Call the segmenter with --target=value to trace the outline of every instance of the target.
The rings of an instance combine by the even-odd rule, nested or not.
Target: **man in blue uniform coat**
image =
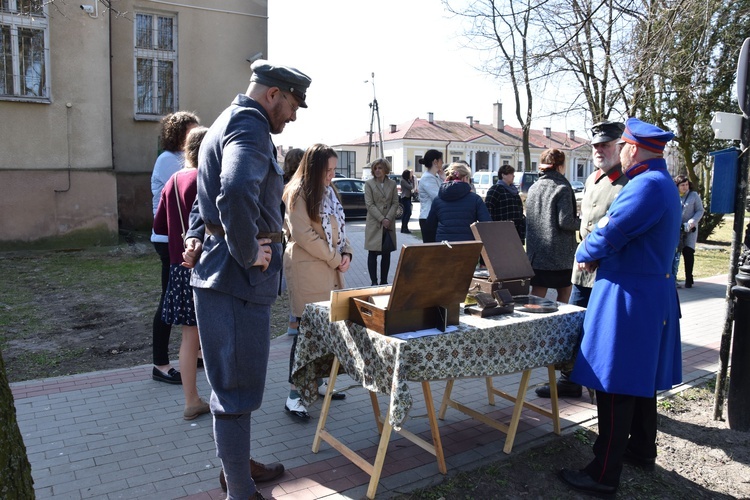
[[[187,254],[200,255],[191,277],[200,337],[207,378],[211,387],[210,409],[214,417],[214,437],[218,456],[221,460],[229,499],[263,499],[253,481],[277,476],[284,471],[281,463],[267,466],[249,461],[251,412],[259,408],[264,390],[270,344],[270,309],[277,296],[282,262],[281,228],[282,218],[280,210],[284,174],[276,161],[276,151],[270,135],[281,133],[288,122],[295,121],[298,107],[307,107],[305,100],[310,78],[293,68],[273,65],[261,60],[252,64],[253,74],[246,94],[239,94],[208,130],[200,148],[196,203],[191,214],[191,226],[186,244]]]
[[[667,170],[662,150],[674,134],[630,117],[620,141],[623,145],[620,155],[622,172],[630,179],[596,227],[578,246],[576,258],[578,268],[597,272],[585,318],[582,342],[571,377],[574,382],[596,389],[599,435],[593,447],[595,459],[580,471],[561,469],[560,478],[570,486],[585,492],[603,495],[614,494],[618,487],[623,461],[653,471],[656,454],[656,391],[668,389],[681,382],[682,376],[678,301],[671,264],[678,241],[681,218],[678,192]]]

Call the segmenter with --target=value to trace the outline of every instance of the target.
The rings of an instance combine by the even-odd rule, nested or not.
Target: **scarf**
[[[337,221],[339,229],[339,239],[336,250],[341,253],[345,247],[346,241],[345,218],[343,208],[336,195],[332,187],[328,186],[322,200],[320,213],[321,217],[321,222],[330,250],[334,250],[334,246],[332,230],[331,217],[334,217]]]
[[[501,179],[498,182],[499,185],[505,189],[505,190],[514,195],[518,195],[518,188],[513,184],[509,185],[506,183]]]

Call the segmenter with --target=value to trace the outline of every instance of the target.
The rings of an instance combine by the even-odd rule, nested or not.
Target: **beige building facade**
[[[267,1],[227,0],[110,0],[80,0],[84,3],[37,0],[3,0],[0,4],[0,198],[0,248],[25,248],[32,245],[69,248],[116,242],[119,230],[149,230],[152,221],[150,175],[159,150],[160,117],[178,109],[195,112],[208,126],[235,96],[247,90],[251,61],[267,55]]]
[[[505,125],[502,116],[502,104],[496,102],[492,107],[492,123],[482,123],[470,116],[463,122],[436,120],[433,113],[428,113],[427,119],[417,118],[401,124],[389,126],[382,134],[383,150],[381,154],[378,133],[374,134],[371,147],[367,135],[346,143],[334,146],[337,151],[352,151],[356,153],[356,168],[352,176],[367,177],[366,167],[368,150],[371,158],[385,157],[391,162],[394,173],[400,173],[407,169],[413,170],[417,177],[421,177],[422,165],[418,162],[430,148],[443,152],[444,163],[466,161],[474,172],[481,171],[497,172],[503,164],[510,164],[518,171],[536,171],[540,154],[547,148],[557,148],[565,152],[568,165],[566,176],[571,180],[584,180],[593,169],[590,143],[586,138],[576,135],[575,131],[554,131],[550,129],[533,129],[530,135],[531,165],[524,166],[521,129]]]

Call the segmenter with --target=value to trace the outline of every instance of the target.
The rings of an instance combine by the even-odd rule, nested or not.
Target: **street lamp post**
[[[377,116],[378,138],[379,140],[380,156],[383,156],[383,141],[382,137],[381,126],[378,103],[375,92],[374,72],[372,72],[370,80],[365,80],[364,83],[371,82],[373,90],[373,100],[370,104],[371,112],[371,120],[369,134],[368,145],[367,162],[370,163],[371,159],[371,152],[373,144],[373,136],[374,132],[373,129],[375,117]]]

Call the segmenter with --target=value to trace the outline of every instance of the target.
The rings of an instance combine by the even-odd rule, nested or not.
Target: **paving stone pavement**
[[[182,388],[151,380],[151,364],[136,367],[39,380],[11,384],[20,426],[32,467],[37,499],[127,499],[154,498],[224,499],[218,480],[220,463],[215,454],[210,414],[189,422],[182,420]],[[312,420],[300,424],[283,411],[288,389],[288,361],[292,338],[283,334],[272,341],[263,407],[252,415],[253,458],[262,462],[282,461],[288,471],[276,481],[258,485],[266,499],[335,499],[364,498],[369,479],[367,475],[324,442],[316,455],[310,451],[320,409],[319,401],[309,408]],[[725,312],[726,275],[697,281],[692,289],[680,289],[684,384],[671,392],[697,384],[713,376],[718,368],[718,353]],[[440,428],[449,473],[470,469],[507,457],[502,451],[504,435],[450,408]],[[346,375],[338,377],[337,389],[346,388],[347,400],[334,402],[326,427],[332,434],[370,461],[374,458],[379,437],[375,428],[368,393]],[[394,432],[376,497],[385,498],[442,481],[433,456]],[[462,401],[500,421],[509,421],[512,403],[498,399],[494,408],[487,405],[484,380],[479,379],[457,380],[453,392],[460,391]],[[550,420],[524,410],[513,453],[555,439]],[[351,243],[357,251],[347,278],[349,287],[369,286],[362,222],[347,224]],[[559,401],[563,433],[595,421],[595,409],[585,397]],[[413,384],[414,406],[406,428],[424,437],[430,437],[421,388]],[[548,401],[537,398],[533,390],[546,376],[545,368],[534,370],[527,399],[549,407]],[[496,387],[514,393],[521,374],[494,377]],[[210,392],[205,378],[199,371],[198,392],[207,398]],[[432,382],[435,405],[439,405],[444,383]],[[399,233],[399,244],[419,243],[418,238]],[[388,281],[392,282],[397,264],[395,252]],[[387,408],[387,400],[380,395],[381,408]],[[418,222],[413,218],[410,227],[418,230]]]

